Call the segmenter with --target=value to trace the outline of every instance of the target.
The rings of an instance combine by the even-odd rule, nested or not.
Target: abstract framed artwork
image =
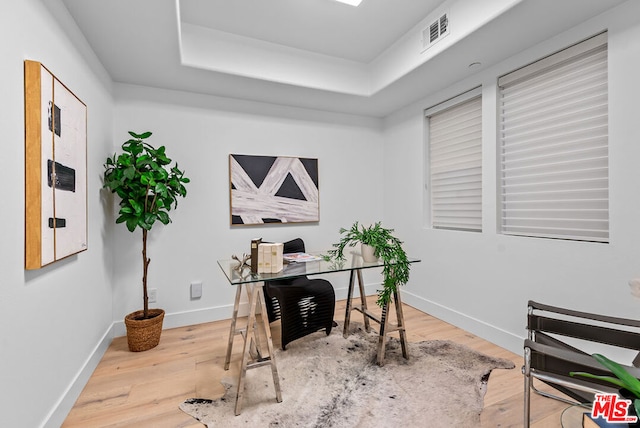
[[[229,154],[230,191],[230,217],[231,226],[254,225],[269,223],[307,223],[319,221],[319,202],[318,159],[281,156],[265,156]]]
[[[25,88],[25,270],[37,269],[87,249],[87,109],[85,104],[78,98],[41,63],[27,60],[24,64]]]

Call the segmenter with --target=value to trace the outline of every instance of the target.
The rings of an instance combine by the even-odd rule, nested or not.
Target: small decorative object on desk
[[[232,259],[237,261],[239,264],[234,269],[241,270],[245,267],[250,267],[250,265],[247,261],[251,259],[251,256],[246,254],[247,253],[243,253],[242,258],[242,260],[235,255],[236,254],[232,255]]]
[[[258,273],[277,273],[283,270],[283,253],[284,243],[260,243],[258,246],[258,254],[257,263]]]
[[[292,253],[284,254],[283,257],[285,261],[290,263],[318,261],[323,260],[323,257],[302,252],[298,252],[296,253]]]
[[[258,247],[260,244],[262,240],[261,238],[256,238],[251,240],[251,249],[250,258],[252,262],[251,265],[251,272],[254,273],[258,273]]]

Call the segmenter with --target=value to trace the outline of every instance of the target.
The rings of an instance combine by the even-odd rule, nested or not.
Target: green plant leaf
[[[143,217],[142,222],[143,220],[143,227],[148,230],[152,230],[151,229],[156,220],[156,216],[155,214],[150,212],[146,212]]]
[[[128,179],[129,180],[133,180],[135,176],[136,172],[134,167],[132,166],[128,166],[128,167],[124,169],[123,174],[124,178]]]
[[[151,159],[151,158],[149,155],[145,154],[140,156],[136,159],[136,166],[141,167],[139,166],[143,166],[149,163]]]
[[[156,183],[155,188],[155,192],[162,195],[164,197],[166,197],[168,194],[168,190],[167,186],[163,183]]]
[[[129,199],[129,203],[133,209],[136,216],[138,216],[142,214],[144,210],[144,204],[143,206],[144,201],[140,201],[133,199]]]
[[[131,165],[131,155],[128,153],[121,153],[117,158],[114,166],[117,170],[121,171],[125,169],[126,167]]]
[[[133,232],[138,224],[138,221],[136,217],[135,216],[131,216],[126,218],[126,225],[127,229],[131,232]]]
[[[158,220],[159,220],[164,224],[166,225],[171,222],[170,218],[167,212],[163,211],[158,211],[157,214]]]
[[[152,132],[145,132],[142,134],[137,134],[131,131],[127,132],[133,137],[137,139],[145,139],[151,136],[152,134]]]
[[[623,382],[625,388],[632,392],[636,397],[640,398],[640,381],[636,378],[630,374],[619,364],[611,360],[603,355],[597,353],[592,355],[600,364],[604,366],[608,369],[619,379]]]
[[[614,377],[608,376],[595,375],[590,373],[584,372],[570,372],[569,375],[573,377],[578,376],[605,381],[615,385],[621,388],[626,388],[626,385],[619,379]]]
[[[595,375],[590,373],[582,372],[569,372],[570,376],[580,376],[604,381],[625,389],[631,392],[635,397],[640,398],[640,381],[632,375],[622,366],[616,362],[600,354],[595,353],[591,356],[603,366],[609,370],[616,377]]]

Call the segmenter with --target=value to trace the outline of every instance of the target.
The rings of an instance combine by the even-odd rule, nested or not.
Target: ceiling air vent
[[[436,40],[439,36],[439,29],[438,20],[430,25],[429,32],[429,43],[432,43],[436,41]]]
[[[437,19],[430,24],[428,28],[424,29],[422,33],[422,51],[424,51],[449,33],[449,21],[447,13],[445,13]]]

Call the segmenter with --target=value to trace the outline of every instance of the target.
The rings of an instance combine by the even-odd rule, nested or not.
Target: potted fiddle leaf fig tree
[[[380,221],[367,227],[361,225],[356,221],[350,229],[340,228],[341,240],[333,245],[334,249],[328,251],[327,260],[345,261],[344,251],[347,246],[353,247],[358,243],[362,244],[362,254],[365,262],[369,262],[365,255],[368,251],[366,246],[371,247],[374,259],[380,259],[384,263],[383,270],[383,288],[379,290],[377,304],[382,307],[389,302],[392,295],[400,286],[408,283],[410,270],[410,263],[400,240],[393,235],[394,229],[383,228]]]
[[[116,223],[125,225],[131,233],[139,228],[142,232],[142,279],[143,309],[126,315],[125,320],[129,350],[134,351],[143,351],[153,348],[159,343],[164,315],[164,309],[149,309],[147,288],[148,268],[151,260],[147,255],[147,234],[157,222],[167,225],[171,222],[169,211],[178,206],[178,197],[185,197],[187,193],[185,186],[190,181],[179,168],[177,163],[171,166],[172,160],[166,155],[164,145],[156,149],[146,141],[153,134],[149,132],[138,134],[129,131],[131,138],[122,144],[122,152],[107,158],[104,166],[103,187],[118,195],[120,199],[120,207]]]

